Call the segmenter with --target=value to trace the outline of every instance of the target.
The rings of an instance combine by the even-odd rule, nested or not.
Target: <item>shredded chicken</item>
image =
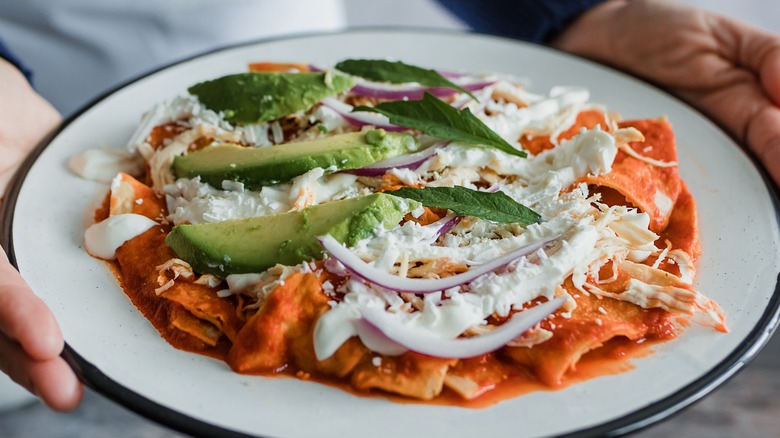
[[[620,268],[630,275],[631,279],[627,283],[624,291],[616,293],[605,291],[591,283],[585,285],[588,291],[596,295],[631,302],[643,308],[659,308],[676,313],[690,316],[700,313],[707,317],[705,324],[723,332],[728,331],[725,321],[725,312],[715,301],[701,294],[694,290],[680,278],[669,273],[649,266],[628,261],[622,261]]]
[[[171,288],[175,284],[175,280],[181,277],[186,279],[190,279],[194,277],[194,274],[191,265],[185,261],[177,258],[172,258],[162,265],[155,267],[158,271],[158,281],[159,287],[155,289],[155,293],[158,295]]]
[[[447,258],[441,258],[439,259],[429,260],[421,262],[421,264],[409,268],[407,276],[414,278],[442,278],[458,274],[468,270],[468,265],[462,262],[457,262]]]

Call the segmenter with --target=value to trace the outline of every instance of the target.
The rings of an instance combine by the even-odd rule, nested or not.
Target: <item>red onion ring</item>
[[[492,193],[498,192],[503,185],[500,183],[496,183],[485,190],[485,192]]]
[[[442,70],[435,70],[444,77],[450,79],[457,79],[466,76],[466,74],[458,72]],[[310,72],[325,72],[325,70],[318,66],[311,64],[308,67]]]
[[[403,168],[416,169],[433,156],[439,148],[447,144],[448,142],[437,144],[416,152],[399,156],[373,163],[373,164],[357,169],[347,170],[343,172],[359,176],[379,176],[383,175],[388,171],[392,169]]]
[[[438,97],[449,97],[461,92],[450,88],[438,87],[393,85],[373,82],[363,82],[353,87],[350,92],[355,95],[386,100],[400,100],[404,99],[417,100],[422,99],[426,92]],[[489,86],[495,83],[495,81],[477,81],[458,85],[471,92],[480,90]]]
[[[544,319],[553,313],[566,301],[566,297],[558,297],[546,302],[514,314],[509,320],[488,334],[468,338],[444,339],[428,334],[421,333],[388,314],[384,309],[367,307],[360,309],[363,321],[374,327],[377,331],[396,343],[412,351],[430,356],[444,358],[468,358],[477,356],[497,350],[535,326]]]
[[[445,218],[441,220],[446,220],[446,222],[441,226],[437,232],[437,236],[440,237],[446,234],[456,226],[463,218],[463,216],[455,216],[449,219]]]
[[[387,117],[381,114],[369,112],[353,112],[354,107],[350,105],[329,96],[321,101],[322,105],[336,112],[349,123],[354,126],[360,127],[365,126],[372,126],[383,129],[387,131],[404,131],[406,128],[391,124]]]
[[[424,279],[399,277],[380,270],[363,261],[329,234],[317,238],[325,250],[335,259],[341,262],[353,275],[373,284],[392,291],[417,293],[421,294],[437,292],[466,284],[485,274],[496,270],[523,256],[533,253],[548,243],[560,237],[559,235],[543,239],[512,251],[487,263],[474,267],[463,273],[439,279]]]
[[[357,333],[362,343],[369,349],[384,355],[395,356],[405,353],[408,349],[386,336],[383,332],[364,318],[356,319],[357,329]]]
[[[436,70],[439,74],[448,79],[456,79],[461,78],[467,76],[467,74],[458,72],[442,70]]]

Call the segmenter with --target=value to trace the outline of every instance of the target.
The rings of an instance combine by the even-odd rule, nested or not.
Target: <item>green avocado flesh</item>
[[[172,168],[174,175],[178,178],[193,178],[200,175],[201,181],[220,189],[224,180],[237,181],[243,183],[249,190],[255,190],[265,186],[286,182],[315,168],[324,168],[327,172],[361,168],[378,161],[394,157],[416,150],[417,143],[413,135],[406,133],[389,133],[382,130],[373,130],[364,133],[360,132],[337,135],[317,140],[283,144],[274,146],[253,148],[227,144],[207,147],[195,152],[175,158]]]
[[[316,237],[328,234],[348,246],[354,246],[358,241],[372,236],[379,226],[389,229],[398,224],[407,213],[418,207],[419,203],[380,193],[328,203],[281,214],[213,223],[175,226],[166,239],[166,243],[179,257],[187,262],[198,272],[212,274],[222,278],[235,273],[259,273],[277,264],[295,265],[303,261],[321,258],[323,250]]]
[[[226,121],[238,124],[248,124],[265,122],[273,120],[308,109],[326,97],[340,93],[352,87],[353,79],[349,76],[332,72],[322,73],[260,73],[255,72],[230,75],[193,85],[187,90],[209,109],[222,113]]]

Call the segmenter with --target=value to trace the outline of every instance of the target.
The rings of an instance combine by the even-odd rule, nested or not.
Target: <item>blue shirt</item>
[[[563,31],[567,26],[584,12],[606,0],[436,0],[444,7],[473,29],[478,32],[510,37],[538,43],[546,43]]]
[[[24,75],[30,82],[32,78],[32,72],[22,64],[12,52],[3,44],[2,40],[0,40],[0,57],[5,59],[16,66]]]

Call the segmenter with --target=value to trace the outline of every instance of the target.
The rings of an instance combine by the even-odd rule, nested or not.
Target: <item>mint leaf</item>
[[[399,101],[383,102],[373,107],[363,106],[354,107],[353,111],[367,111],[379,113],[387,116],[392,124],[418,130],[428,135],[463,143],[493,147],[515,156],[526,157],[527,153],[512,146],[471,113],[469,109],[459,110],[426,92],[422,100]]]
[[[529,208],[517,202],[503,192],[482,192],[459,186],[453,187],[435,187],[413,188],[406,187],[384,193],[417,201],[428,207],[448,209],[462,216],[468,215],[500,223],[518,223],[524,226],[540,222],[541,216]]]
[[[434,70],[407,64],[399,61],[395,62],[385,60],[351,59],[337,63],[335,69],[351,75],[378,82],[387,82],[397,84],[416,82],[424,86],[450,88],[466,94],[474,99],[478,100],[471,92],[452,82]]]
[[[252,73],[231,74],[217,79],[198,83],[187,90],[208,108],[217,112],[223,112],[225,120],[232,123],[247,124],[271,121],[301,111],[305,111],[324,98],[345,91],[353,86],[353,78],[343,74],[323,73]]]

